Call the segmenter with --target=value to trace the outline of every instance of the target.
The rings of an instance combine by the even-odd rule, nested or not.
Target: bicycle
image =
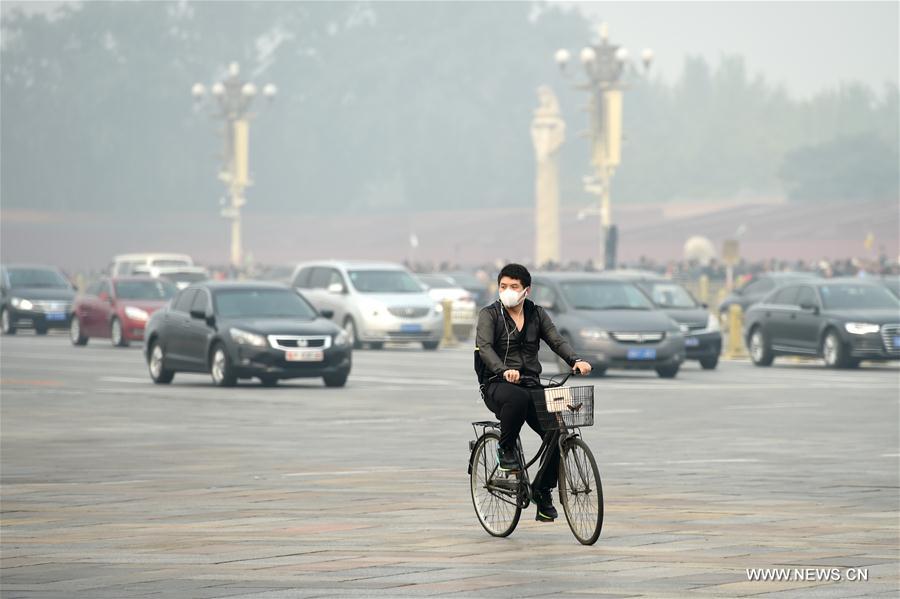
[[[473,506],[480,524],[491,536],[508,537],[516,528],[523,510],[529,506],[533,499],[528,469],[549,450],[550,443],[558,443],[560,451],[558,486],[560,500],[570,529],[578,541],[585,545],[593,545],[600,536],[603,519],[603,504],[602,485],[596,461],[588,446],[581,437],[580,428],[593,425],[593,386],[563,387],[570,374],[557,384],[552,377],[549,385],[535,388],[532,395],[541,425],[546,432],[539,450],[529,462],[525,462],[521,439],[517,439],[517,457],[520,468],[516,471],[500,471],[497,459],[497,450],[500,438],[500,423],[495,421],[480,421],[472,423],[476,439],[469,442],[470,455],[468,469]],[[546,460],[542,459],[541,470],[548,465]]]

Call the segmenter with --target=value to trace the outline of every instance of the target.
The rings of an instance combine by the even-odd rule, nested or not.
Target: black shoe
[[[532,487],[534,500],[537,505],[536,520],[542,522],[552,522],[558,517],[558,513],[552,502],[551,489],[540,489]]]
[[[499,470],[504,472],[517,471],[519,470],[519,463],[515,451],[498,446],[497,457],[499,464]]]

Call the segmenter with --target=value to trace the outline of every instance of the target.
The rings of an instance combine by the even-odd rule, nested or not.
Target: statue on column
[[[535,264],[540,268],[549,262],[560,263],[559,202],[559,150],[565,138],[565,124],[560,115],[559,104],[554,92],[547,86],[540,86],[537,91],[539,102],[531,126],[531,134],[535,152],[536,163]]]

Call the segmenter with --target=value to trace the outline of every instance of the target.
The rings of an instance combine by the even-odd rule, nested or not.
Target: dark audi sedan
[[[783,286],[774,291],[748,311],[744,323],[745,338],[753,363],[759,366],[769,366],[777,355],[802,355],[822,357],[828,367],[857,367],[862,360],[900,360],[900,300],[880,284],[853,279],[823,280]]]
[[[340,387],[345,384],[351,369],[351,347],[345,332],[329,320],[331,314],[326,311],[319,313],[297,292],[280,284],[258,283],[206,282],[185,288],[166,306],[153,313],[145,328],[145,352],[151,378],[157,383],[170,383],[176,372],[208,372],[217,386],[233,386],[238,379],[259,378],[263,385],[275,386],[279,379],[321,377],[328,387]]]

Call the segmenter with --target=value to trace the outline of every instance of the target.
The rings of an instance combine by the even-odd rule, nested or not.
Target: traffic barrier
[[[724,357],[728,359],[745,358],[747,355],[744,345],[742,331],[743,330],[742,323],[743,314],[740,305],[734,304],[729,307],[728,318],[728,341],[726,351]]]
[[[443,337],[440,344],[444,347],[450,347],[455,346],[457,342],[453,330],[453,325],[452,321],[453,317],[453,301],[449,299],[444,299],[441,303],[443,310]]]

